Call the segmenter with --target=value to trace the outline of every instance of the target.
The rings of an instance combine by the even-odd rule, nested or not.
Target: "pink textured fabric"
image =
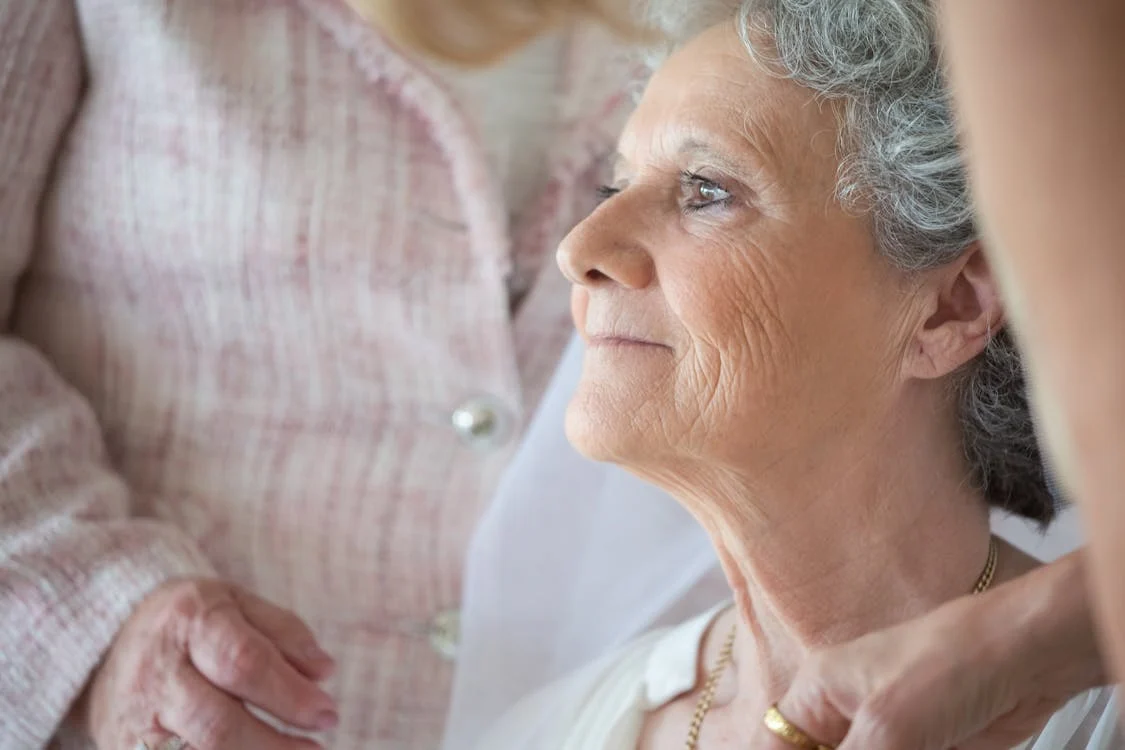
[[[598,32],[584,29],[569,42],[559,116],[563,124],[545,193],[512,234],[483,149],[447,95],[336,0],[12,0],[0,3],[0,299],[8,326],[0,345],[0,749],[25,750],[50,744],[71,704],[135,602],[170,576],[220,574],[296,611],[308,620],[342,667],[329,688],[342,699],[342,726],[327,742],[334,748],[437,748],[453,669],[427,643],[429,618],[458,604],[465,547],[516,438],[490,452],[463,445],[449,425],[449,413],[468,398],[488,394],[522,422],[539,397],[569,334],[566,288],[550,257],[559,238],[591,206],[593,183],[625,108],[612,48]],[[513,268],[534,282],[513,319],[504,285]]]

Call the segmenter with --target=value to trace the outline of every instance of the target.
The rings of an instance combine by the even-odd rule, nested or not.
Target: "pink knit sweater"
[[[452,668],[426,639],[433,614],[457,607],[465,545],[514,442],[483,452],[464,444],[449,426],[450,412],[469,398],[486,394],[519,421],[533,407],[569,334],[566,287],[549,257],[561,234],[589,208],[594,180],[625,106],[608,43],[594,31],[577,32],[570,43],[559,114],[562,125],[545,193],[513,234],[481,145],[448,96],[336,0],[11,0],[0,3],[0,301],[7,326],[0,342],[0,749],[45,747],[132,606],[157,584],[173,576],[219,574],[305,616],[342,667],[329,687],[341,700],[341,727],[328,741],[331,748],[435,748],[444,718]],[[513,318],[505,286],[513,272],[532,285]]]

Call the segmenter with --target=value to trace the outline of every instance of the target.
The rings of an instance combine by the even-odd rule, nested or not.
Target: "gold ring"
[[[833,746],[826,745],[819,743],[798,727],[783,716],[775,703],[766,712],[763,718],[763,723],[770,732],[788,744],[806,750],[836,750]]]

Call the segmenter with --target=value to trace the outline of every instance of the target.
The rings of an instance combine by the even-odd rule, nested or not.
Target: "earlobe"
[[[933,285],[924,285],[929,299],[929,315],[917,333],[908,369],[911,376],[927,379],[939,378],[952,373],[983,352],[989,341],[1004,325],[1004,314],[996,281],[983,251],[978,243],[973,243],[952,263],[933,271]]]

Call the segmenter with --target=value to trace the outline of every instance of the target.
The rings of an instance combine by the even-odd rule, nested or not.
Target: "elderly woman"
[[[707,530],[720,557],[735,600],[678,627],[650,634],[527,699],[489,732],[480,748],[744,748],[760,716],[774,733],[795,747],[820,748],[832,740],[809,736],[772,706],[811,649],[860,637],[1028,571],[1035,562],[989,536],[990,505],[1048,524],[1056,513],[1030,419],[1018,355],[1007,332],[995,282],[979,245],[935,46],[932,14],[923,0],[821,3],[747,0],[736,8],[692,9],[695,35],[656,73],[621,139],[615,177],[601,206],[569,235],[559,250],[559,263],[574,285],[573,312],[588,342],[583,378],[568,411],[568,437],[584,454],[620,465],[671,492]],[[1118,746],[1109,692],[1096,690],[1058,703],[1044,726],[1037,707],[1014,703],[991,740],[1034,749]]]

